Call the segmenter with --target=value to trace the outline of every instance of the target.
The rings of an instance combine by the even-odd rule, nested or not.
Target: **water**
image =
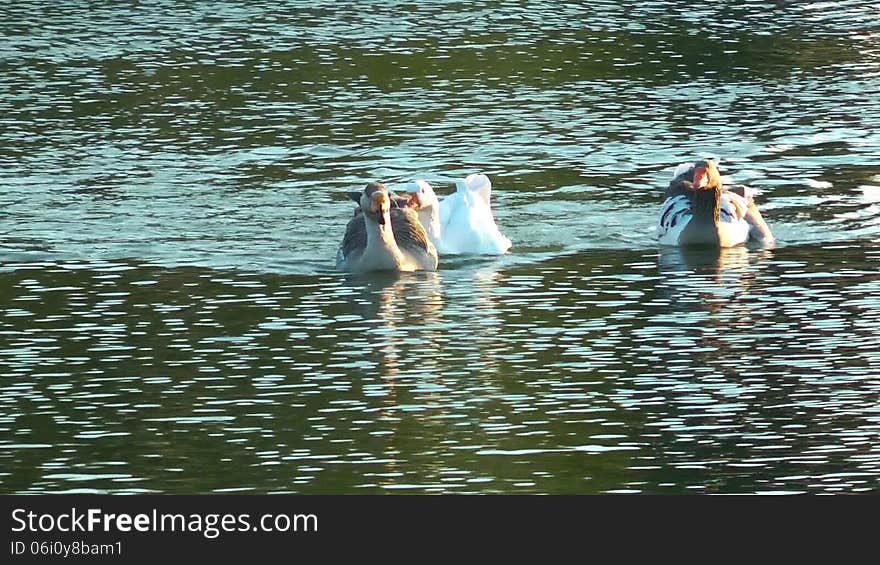
[[[871,2],[782,3],[664,2],[566,4],[534,2],[363,3],[156,2],[123,4],[20,2],[0,8],[0,488],[4,492],[590,493],[611,492],[877,492],[880,473],[880,275],[880,8]],[[353,276],[334,271],[333,257],[352,207],[344,193],[380,179],[394,188],[413,178],[427,178],[447,194],[454,179],[478,170],[493,178],[495,216],[515,247],[505,257],[444,259],[437,273]],[[775,248],[687,252],[658,249],[653,231],[659,197],[675,164],[699,156],[721,156],[724,175],[758,189],[761,208],[780,241]]]

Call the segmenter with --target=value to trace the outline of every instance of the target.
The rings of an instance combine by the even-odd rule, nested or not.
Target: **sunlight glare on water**
[[[64,5],[24,0],[8,7],[0,26],[0,479],[3,492],[337,493],[876,492],[880,473],[880,308],[880,132],[880,9],[873,2],[602,2],[560,4],[556,2],[157,2]],[[441,197],[472,171],[490,175],[496,220],[515,246],[502,258],[443,258],[438,273],[351,276],[335,271],[334,256],[353,208],[345,193],[378,179],[397,189],[416,177],[431,180]],[[750,185],[779,242],[774,248],[688,251],[658,248],[654,228],[660,197],[677,163],[703,156],[719,156],[726,181]]]

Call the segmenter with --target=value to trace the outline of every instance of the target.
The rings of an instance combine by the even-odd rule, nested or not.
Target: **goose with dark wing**
[[[700,160],[692,163],[683,163],[676,168],[672,180],[666,190],[657,223],[658,236],[660,244],[678,246],[703,245],[731,247],[750,241],[768,244],[774,240],[772,233],[755,205],[753,192],[746,187],[728,190],[724,189],[716,160]]]
[[[350,192],[348,196],[359,205],[349,223],[337,253],[337,267],[342,270],[356,272],[392,270],[402,271],[435,270],[438,264],[437,250],[430,241],[415,211],[396,200],[381,183],[373,182],[367,185],[362,192]]]

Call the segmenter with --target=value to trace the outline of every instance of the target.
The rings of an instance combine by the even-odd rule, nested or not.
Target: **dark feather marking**
[[[426,231],[419,220],[416,212],[411,208],[393,208],[391,211],[392,228],[394,233],[395,240],[400,248],[406,250],[422,250],[427,252],[429,243]]]
[[[667,217],[676,207],[675,205],[670,205],[664,212],[662,216],[661,217],[660,224],[662,225],[666,225]]]

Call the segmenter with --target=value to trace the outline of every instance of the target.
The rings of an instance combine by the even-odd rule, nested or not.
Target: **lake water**
[[[603,493],[878,492],[880,479],[880,4],[868,1],[810,2],[494,2],[169,2],[18,2],[3,7],[0,36],[0,491],[134,493]],[[353,207],[344,194],[379,179],[394,189],[413,178],[427,178],[441,195],[451,193],[454,180],[474,171],[490,175],[497,222],[515,245],[503,258],[443,258],[438,273],[354,276],[334,271],[334,254]],[[728,180],[752,186],[779,241],[774,248],[684,252],[658,248],[653,228],[661,194],[676,163],[716,155]]]

